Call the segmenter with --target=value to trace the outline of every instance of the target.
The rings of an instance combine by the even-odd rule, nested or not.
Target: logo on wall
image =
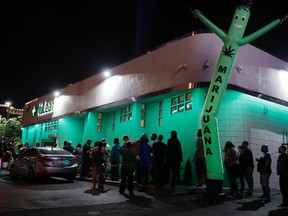
[[[53,112],[54,106],[54,101],[46,102],[46,101],[43,103],[39,103],[39,105],[37,106],[33,106],[32,111],[32,116],[42,116]]]

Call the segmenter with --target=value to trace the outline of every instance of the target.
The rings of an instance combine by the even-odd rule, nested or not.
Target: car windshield
[[[45,155],[49,154],[47,155],[72,155],[67,151],[63,150],[63,149],[48,148],[46,149],[39,149],[40,153]]]

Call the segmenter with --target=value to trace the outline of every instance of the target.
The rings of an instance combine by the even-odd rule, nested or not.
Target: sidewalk
[[[149,185],[147,185],[147,193],[151,193],[168,194],[179,195],[192,194],[199,193],[199,191],[197,192],[193,186],[189,186],[177,185],[175,189],[170,188],[168,185],[163,187],[164,188],[157,188],[153,186]],[[104,183],[108,185],[119,186],[120,182],[121,181],[113,181],[109,179],[107,179]],[[81,181],[91,181],[92,183],[92,178],[88,177],[89,178],[80,178],[79,174],[78,176],[77,174],[76,180]],[[138,191],[140,188],[140,187],[135,181],[133,187],[135,188],[133,189]]]

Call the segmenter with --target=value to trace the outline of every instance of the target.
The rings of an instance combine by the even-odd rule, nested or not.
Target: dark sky
[[[207,29],[204,25],[192,15],[188,5],[203,12],[206,17],[223,30],[228,30],[236,6],[243,1],[235,0],[130,0],[118,1],[106,0],[84,5],[65,5],[57,7],[36,7],[40,5],[17,7],[1,7],[0,16],[0,64],[1,76],[0,103],[5,103],[8,99],[15,108],[22,108],[26,102],[64,87],[71,83],[75,83],[86,78],[90,77],[106,68],[114,67],[168,42],[198,29]],[[282,18],[288,11],[285,1],[254,0],[252,5],[250,18],[244,35],[252,33],[277,18]],[[288,20],[256,40],[251,44],[283,60],[288,62]]]

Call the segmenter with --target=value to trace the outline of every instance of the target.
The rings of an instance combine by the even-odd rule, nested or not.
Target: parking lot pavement
[[[288,208],[281,208],[277,206],[281,203],[282,197],[278,189],[271,189],[271,202],[267,203],[263,203],[259,197],[262,193],[261,188],[256,188],[252,197],[238,197],[234,198],[227,196],[224,202],[218,203],[209,203],[205,202],[202,198],[203,193],[196,190],[192,187],[178,186],[174,189],[172,189],[168,186],[163,188],[157,188],[149,187],[146,193],[152,197],[158,197],[158,195],[164,195],[160,197],[169,197],[179,195],[183,201],[188,202],[191,207],[187,209],[183,207],[183,212],[178,211],[177,216],[189,216],[198,214],[202,216],[219,215],[233,215],[260,216],[264,215],[275,216],[288,216]],[[5,181],[9,181],[9,171],[1,169],[0,180]],[[119,181],[113,181],[107,180],[106,184],[115,186],[119,185]],[[77,176],[76,181],[90,181],[93,179],[89,178],[81,179]],[[139,190],[137,184],[135,184],[135,190]],[[168,214],[171,216],[177,215],[171,212]],[[137,192],[137,197],[141,196],[142,192],[141,193]],[[224,194],[228,189],[223,189]],[[136,199],[134,202],[138,201]],[[153,215],[151,211],[151,216]],[[161,198],[158,200],[161,201]]]

